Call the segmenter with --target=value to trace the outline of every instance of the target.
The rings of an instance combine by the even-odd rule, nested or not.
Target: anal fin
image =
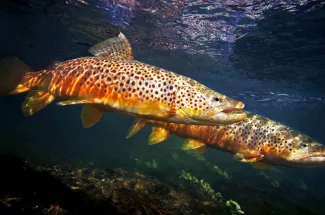
[[[30,116],[44,108],[56,98],[51,94],[50,93],[39,90],[31,90],[27,95],[25,100],[22,105],[22,110],[25,116]]]
[[[137,120],[139,119],[135,120],[133,124],[130,129],[126,138],[130,138],[131,137],[137,133],[142,129],[145,127],[146,124],[147,123],[142,120]]]
[[[197,149],[202,147],[206,145],[204,142],[199,141],[192,139],[186,139],[184,142],[183,147],[182,145],[182,150],[188,150]]]
[[[164,128],[160,127],[152,127],[152,131],[149,137],[149,143],[150,145],[159,143],[167,139],[170,133],[169,132],[169,131]]]
[[[88,104],[86,105],[84,105],[81,112],[81,118],[82,124],[84,128],[89,128],[93,126],[95,124],[101,119],[103,112],[99,110],[94,105]]]

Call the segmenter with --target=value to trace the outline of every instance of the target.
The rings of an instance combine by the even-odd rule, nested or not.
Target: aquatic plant
[[[227,172],[223,170],[219,167],[216,165],[209,162],[200,154],[196,152],[189,151],[188,153],[192,156],[196,158],[199,161],[203,162],[208,168],[213,169],[211,170],[215,172],[219,175],[227,179],[228,180],[232,179],[231,178],[231,177]]]
[[[271,182],[271,185],[276,188],[279,187],[280,187],[280,183],[278,181],[274,180]]]
[[[232,200],[228,200],[225,205],[226,205],[225,209],[228,215],[241,215],[245,214],[243,210],[242,212],[240,205],[236,202]]]
[[[213,199],[216,200],[222,199],[223,198],[221,194],[222,193],[216,192],[211,188],[210,184],[206,182],[202,179],[200,179],[194,176],[190,173],[183,170],[181,170],[179,177],[186,180],[187,181],[196,185],[199,185],[201,189]]]
[[[147,161],[145,164],[146,166],[153,169],[157,169],[158,168],[158,164],[156,160],[150,160],[152,161]]]
[[[308,191],[308,187],[307,184],[301,179],[299,179],[298,184],[298,186],[302,189],[306,191],[307,189]]]

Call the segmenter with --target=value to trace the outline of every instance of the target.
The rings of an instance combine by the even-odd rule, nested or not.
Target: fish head
[[[194,124],[209,125],[226,125],[241,121],[245,119],[248,115],[243,111],[242,111],[245,106],[243,102],[233,99],[227,96],[217,92],[207,87],[201,85],[200,87],[186,87],[179,89],[176,94],[176,101],[177,109],[180,115],[184,118],[188,118],[188,122],[189,121]]]
[[[307,137],[307,138],[300,139],[296,145],[292,147],[292,151],[288,156],[284,157],[285,163],[286,166],[299,167],[303,168],[306,167],[314,167],[325,166],[325,145],[323,145]]]

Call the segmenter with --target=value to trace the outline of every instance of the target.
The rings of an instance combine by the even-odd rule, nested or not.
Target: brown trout
[[[149,120],[145,122],[154,125],[149,140],[149,144],[156,144],[166,139],[170,134],[174,134],[178,136],[186,139],[182,149],[184,150],[195,149],[199,151],[204,151],[209,147],[214,148],[234,154],[234,158],[242,162],[248,162],[257,168],[266,168],[271,165],[280,165],[290,167],[310,167],[325,166],[325,146],[319,143],[307,136],[284,125],[261,116],[252,113],[246,112],[248,117],[244,120],[230,125],[218,126],[208,126],[190,125],[170,123]],[[130,137],[139,131],[144,123],[138,120],[130,130],[129,135]]]
[[[239,113],[245,106],[242,102],[232,99],[209,88],[190,78],[150,65],[134,60],[130,44],[125,36],[121,32],[117,37],[108,39],[93,46],[88,50],[94,57],[84,57],[55,63],[48,68],[34,73],[31,68],[15,57],[4,58],[0,64],[0,94],[17,94],[29,91],[25,101],[22,105],[24,115],[29,116],[44,108],[56,98],[62,99],[57,105],[83,104],[81,115],[82,123],[85,128],[90,127],[99,121],[103,112],[113,112],[127,115],[142,119],[157,120],[176,123],[206,125],[229,124],[243,120],[246,116],[245,112]]]

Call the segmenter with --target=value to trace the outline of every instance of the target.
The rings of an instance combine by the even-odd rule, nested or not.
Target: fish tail
[[[32,68],[27,65],[17,57],[5,57],[7,58],[3,58],[0,62],[0,94],[19,94],[28,91],[31,87],[27,85],[37,73],[32,72]]]
[[[29,116],[44,108],[45,107],[54,100],[54,96],[48,92],[43,91],[41,90],[33,89],[37,83],[41,73],[33,72],[33,69],[18,58],[16,57],[6,57],[0,61],[0,94],[4,95],[13,94],[18,94],[23,93],[29,91],[27,95],[25,100],[22,105],[22,110],[25,116]]]

